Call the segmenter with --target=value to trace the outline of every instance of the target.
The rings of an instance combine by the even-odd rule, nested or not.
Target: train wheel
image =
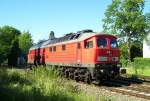
[[[110,75],[106,75],[106,80],[109,81],[110,81],[112,77]]]
[[[74,70],[75,69],[71,68],[69,70],[69,78],[72,79],[74,78]]]
[[[91,76],[90,72],[87,71],[85,74],[84,82],[90,84],[91,82]]]
[[[79,74],[78,70],[75,70],[74,73],[74,81],[75,79],[78,83],[79,79]]]
[[[101,86],[103,82],[102,83],[102,78],[98,79],[100,80],[97,80],[99,86]]]
[[[65,71],[65,78],[68,78],[69,76],[69,70],[67,68]]]

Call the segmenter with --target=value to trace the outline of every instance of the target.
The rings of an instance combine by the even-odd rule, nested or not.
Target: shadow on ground
[[[105,80],[102,84],[103,86],[112,87],[116,87],[129,86],[132,84],[142,84],[146,81],[142,81],[144,80],[137,78],[139,77],[133,76],[131,77],[126,78],[128,77],[119,77],[115,79],[107,80]]]

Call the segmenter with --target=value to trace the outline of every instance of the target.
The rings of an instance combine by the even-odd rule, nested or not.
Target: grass
[[[0,67],[0,97],[1,101],[106,101],[107,99],[102,97],[97,99],[95,95],[87,95],[83,92],[73,85],[68,80],[64,79],[59,76],[57,71],[52,69],[47,69],[43,67],[34,68],[32,71],[21,70],[17,69],[8,69]]]
[[[127,67],[129,68],[125,68],[127,69],[127,73],[130,74],[137,75],[150,76],[150,68],[139,68]]]
[[[127,69],[127,74],[138,75],[136,76],[141,75],[146,76],[150,76],[150,59],[149,58],[137,57],[135,59],[134,57],[134,62],[127,62],[129,61],[125,59],[121,59],[120,63],[121,62],[122,63],[122,67]]]
[[[130,63],[125,67],[123,67],[127,70],[127,74],[135,75],[139,76],[137,75],[142,76],[150,76],[150,67],[146,65],[142,64],[142,67],[141,65],[137,66],[134,65],[136,64]]]

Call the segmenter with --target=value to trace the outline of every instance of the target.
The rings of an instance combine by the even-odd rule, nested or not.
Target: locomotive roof
[[[96,35],[102,35],[113,36],[113,35],[101,33],[92,32],[80,33],[82,32],[79,32],[75,33],[71,33],[67,34],[64,36],[59,38],[49,39],[36,44],[29,49],[31,50],[41,48],[48,47],[54,45],[63,44],[67,44],[68,43],[81,41]]]
[[[38,43],[34,45],[30,48],[30,50],[34,49],[38,49],[39,48],[45,43],[49,41],[50,40],[45,40],[43,41]]]

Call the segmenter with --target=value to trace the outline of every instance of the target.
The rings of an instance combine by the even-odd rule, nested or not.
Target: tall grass
[[[45,67],[37,67],[39,68],[34,68],[30,71],[24,70],[8,69],[2,68],[0,70],[0,97],[1,101],[102,101],[100,100],[105,101],[105,98],[99,99],[95,99],[97,98],[93,95],[91,95],[89,96],[84,93],[77,87],[68,82],[71,82],[61,77],[58,74],[57,70],[44,68]]]
[[[138,75],[150,76],[150,59],[149,58],[145,58],[137,57],[138,58],[134,58],[134,62],[131,63],[127,69],[127,71],[129,74]]]
[[[135,75],[139,76],[137,75],[150,76],[150,68],[143,68],[145,69],[141,68],[127,67],[129,68],[125,68],[127,69],[127,73],[130,74]]]

